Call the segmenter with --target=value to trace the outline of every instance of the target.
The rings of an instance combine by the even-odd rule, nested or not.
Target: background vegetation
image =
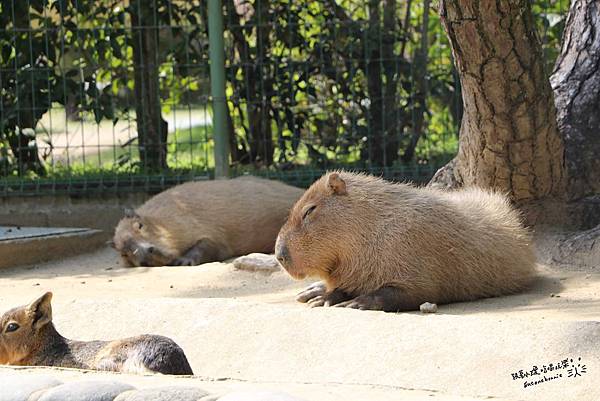
[[[310,0],[223,0],[228,110],[231,160],[237,172],[318,172],[333,165],[404,174],[414,166],[426,166],[427,175],[455,155],[462,111],[460,85],[453,68],[451,53],[437,13],[437,3],[429,0]],[[150,176],[154,174],[209,174],[213,164],[209,96],[207,15],[206,1],[151,0],[4,0],[0,1],[0,115],[0,173],[4,183],[41,178],[105,177]],[[558,53],[568,1],[532,0],[549,74]]]

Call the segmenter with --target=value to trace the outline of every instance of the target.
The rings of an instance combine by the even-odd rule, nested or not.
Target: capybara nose
[[[282,241],[278,241],[276,245],[275,254],[276,259],[278,260],[281,265],[285,267],[286,263],[290,262],[289,261],[289,253],[288,249]]]

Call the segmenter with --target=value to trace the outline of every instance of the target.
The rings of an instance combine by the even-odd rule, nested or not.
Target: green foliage
[[[532,10],[536,18],[538,30],[543,47],[546,63],[546,70],[549,74],[554,68],[554,63],[560,51],[562,34],[566,20],[567,15],[567,11],[569,7],[569,0],[539,0],[532,3]]]
[[[242,172],[262,165],[267,171],[347,166],[362,168],[439,165],[456,152],[462,108],[459,83],[453,68],[450,48],[433,3],[427,10],[428,1],[360,0],[251,0],[245,1],[223,0],[225,27],[227,92],[233,165]],[[156,31],[155,59],[158,64],[158,95],[164,116],[184,105],[206,108],[209,98],[207,17],[205,1],[154,0],[150,1],[96,0],[1,0],[0,9],[0,91],[0,175],[25,178],[102,171],[111,174],[140,173],[140,142],[134,135],[124,144],[115,143],[83,158],[58,159],[52,130],[40,129],[41,121],[56,104],[64,107],[69,119],[79,121],[86,130],[109,121],[115,126],[130,119],[140,99],[135,96],[135,69],[145,67],[135,64],[136,35],[140,28]],[[201,125],[169,134],[165,144],[169,169],[209,170],[213,164],[211,127]],[[536,0],[532,2],[549,71],[559,51],[568,0]],[[141,28],[133,25],[135,15],[150,15]]]

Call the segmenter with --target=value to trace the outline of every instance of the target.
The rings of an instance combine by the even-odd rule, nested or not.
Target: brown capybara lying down
[[[405,184],[394,184],[372,176],[345,172],[331,172],[315,182],[294,206],[278,237],[275,254],[280,263],[293,278],[302,279],[308,276],[319,276],[322,280],[299,294],[298,300],[314,306],[338,306],[362,309],[392,311],[415,310],[424,302],[447,303],[509,294],[524,289],[535,274],[535,259],[530,235],[522,225],[519,215],[501,195],[479,189],[466,189],[450,192],[427,188],[418,188]]]
[[[11,309],[0,317],[0,364],[32,366],[51,366],[136,373],[144,373],[153,372],[174,375],[193,375],[192,370],[182,349],[173,341],[166,337],[155,335],[145,335],[112,341],[76,341],[64,338],[57,332],[52,321],[52,310],[51,305],[52,293],[48,292],[30,304]]]
[[[115,231],[113,245],[128,266],[192,265],[223,260],[231,257],[256,252],[272,254],[278,231],[285,221],[290,209],[303,193],[301,189],[270,180],[253,177],[241,177],[236,179],[191,182],[179,185],[156,195],[120,221]]]

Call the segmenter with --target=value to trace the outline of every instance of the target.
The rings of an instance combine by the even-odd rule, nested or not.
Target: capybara
[[[417,310],[424,301],[441,304],[514,293],[526,287],[535,274],[535,257],[529,232],[523,227],[519,214],[502,195],[475,188],[447,192],[430,188],[419,188],[406,184],[394,184],[373,176],[344,172],[332,172],[323,176],[310,187],[292,209],[278,236],[275,254],[280,263],[293,278],[302,279],[308,276],[319,276],[322,280],[299,294],[298,300],[313,306],[337,306],[371,310],[397,311]]]
[[[144,373],[153,372],[174,375],[193,375],[192,370],[182,349],[172,340],[166,337],[155,335],[145,335],[112,341],[75,341],[62,337],[57,331],[52,321],[51,293],[47,292],[29,305],[17,307],[6,312],[0,319],[0,364],[35,366],[50,366],[124,372],[129,373]]]
[[[276,181],[246,176],[233,179],[191,182],[176,186],[154,196],[133,212],[128,213],[119,223],[115,231],[113,246],[120,253],[125,264],[131,266],[194,265],[226,259],[255,252],[272,254],[278,232],[292,207],[302,194],[303,190]]]

